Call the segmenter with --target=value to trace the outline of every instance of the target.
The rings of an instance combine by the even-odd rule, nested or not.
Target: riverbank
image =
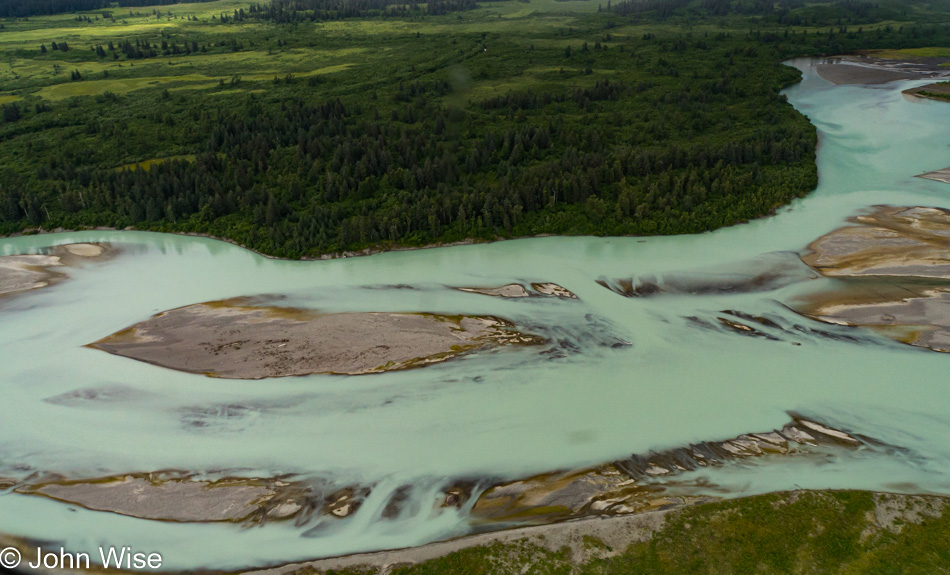
[[[615,575],[646,572],[655,575],[691,573],[804,572],[819,574],[851,574],[885,572],[899,564],[905,573],[943,573],[950,565],[945,543],[950,534],[950,501],[942,496],[863,491],[795,490],[620,517],[588,519],[481,534],[410,548],[300,562],[270,568],[214,572],[247,575],[406,575],[490,573],[494,575],[520,575],[526,572]],[[24,563],[35,562],[38,542],[0,534],[0,546],[17,548]],[[93,565],[81,573],[134,573],[125,569],[106,569]],[[38,568],[27,572],[44,574],[63,573],[61,569]]]
[[[438,242],[417,246],[396,245],[388,246],[377,246],[355,251],[330,252],[313,257],[290,258],[271,255],[260,251],[232,239],[207,233],[191,232],[145,230],[132,227],[122,228],[100,226],[92,228],[78,228],[74,229],[58,228],[51,230],[40,228],[30,228],[23,231],[5,235],[0,235],[0,239],[39,235],[69,233],[78,233],[92,231],[133,231],[168,234],[191,237],[199,237],[227,243],[245,249],[265,258],[284,261],[319,261],[373,255],[394,251],[405,251],[467,245],[512,239],[524,239],[522,238],[497,238],[493,240],[488,240],[469,238],[455,242]],[[552,234],[541,234],[527,237],[546,237]]]
[[[903,93],[913,96],[940,101],[945,102],[950,101],[950,82],[938,82],[923,86],[912,88],[904,91]]]
[[[519,574],[529,570],[536,573],[704,573],[759,572],[859,573],[875,572],[875,567],[900,565],[908,572],[933,572],[950,567],[950,556],[934,544],[950,535],[948,501],[945,497],[854,491],[790,491],[609,519],[587,519],[551,525],[521,528],[500,533],[482,534],[415,548],[321,560],[246,572],[255,575],[309,575],[332,572],[351,574],[441,574],[468,573]]]
[[[912,58],[902,54],[898,57],[886,58],[880,57],[874,52],[868,52],[831,57],[816,66],[817,73],[824,79],[836,85],[879,85],[902,80],[944,77],[950,73],[944,65],[950,58]]]

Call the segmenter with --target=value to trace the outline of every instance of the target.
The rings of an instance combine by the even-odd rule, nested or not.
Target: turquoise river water
[[[623,298],[595,281],[687,271],[700,278],[721,270],[740,270],[800,249],[874,204],[950,206],[950,185],[912,177],[950,164],[950,104],[906,98],[900,93],[915,82],[899,82],[876,87],[833,86],[815,75],[812,61],[800,61],[805,81],[788,89],[787,96],[820,129],[820,188],[773,217],[703,235],[641,238],[539,238],[314,262],[274,261],[220,241],[152,233],[95,231],[0,239],[0,255],[36,252],[58,243],[109,241],[123,250],[117,258],[71,270],[69,281],[8,300],[0,312],[0,476],[20,476],[36,470],[86,477],[171,469],[261,477],[288,474],[346,484],[376,485],[365,504],[352,516],[316,533],[307,525],[270,523],[257,529],[228,524],[164,523],[87,510],[39,497],[0,492],[0,532],[58,542],[77,552],[107,544],[163,553],[164,568],[237,568],[420,544],[463,534],[472,529],[463,511],[433,511],[430,504],[394,521],[379,521],[380,510],[396,487],[416,484],[419,499],[431,501],[450,477],[511,478],[605,462],[629,455],[780,428],[792,410],[828,424],[906,448],[897,454],[857,453],[806,463],[776,459],[765,465],[709,468],[698,474],[738,495],[793,488],[858,488],[950,494],[950,356],[883,341],[860,344],[806,338],[796,345],[698,329],[683,318],[730,309],[795,318],[781,303],[824,279],[753,294]],[[82,347],[160,311],[207,300],[258,294],[283,297],[280,303],[336,311],[418,311],[499,315],[528,331],[571,343],[561,355],[542,354],[539,348],[519,348],[476,354],[426,368],[369,376],[311,376],[252,381],[216,379],[173,371]],[[457,291],[448,286],[492,286],[515,282],[556,282],[578,294],[579,301],[544,298],[508,300]],[[48,400],[83,389],[108,390],[98,398],[68,402]],[[610,347],[619,338],[633,345]]]

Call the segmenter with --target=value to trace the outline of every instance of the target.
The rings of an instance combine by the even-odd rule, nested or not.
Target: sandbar
[[[519,283],[513,283],[495,287],[462,287],[454,288],[460,291],[503,298],[524,298],[544,296],[566,299],[578,299],[575,293],[555,283],[547,282],[535,282],[530,284],[530,289]]]
[[[491,316],[453,316],[424,313],[355,312],[323,314],[317,311],[273,306],[248,305],[248,300],[240,298],[192,305],[167,311],[90,344],[92,348],[177,370],[223,378],[255,379],[313,374],[336,374],[355,375],[385,372],[438,363],[468,352],[506,345],[527,345],[541,343],[541,338],[520,333],[506,320]]]
[[[56,246],[41,254],[32,254],[0,256],[0,297],[12,295],[50,286],[67,278],[64,268],[79,265],[83,262],[101,260],[113,254],[114,248],[106,244],[81,243]]]
[[[923,77],[920,73],[848,63],[827,63],[817,65],[816,70],[822,78],[836,85],[851,84],[877,85],[899,80],[904,80]]]
[[[869,328],[886,337],[900,342],[941,352],[950,352],[950,268],[950,211],[941,208],[877,206],[872,212],[848,219],[854,225],[837,229],[816,240],[802,257],[803,261],[826,276],[840,280],[830,288],[797,298],[792,304],[793,309],[813,319],[834,324]]]

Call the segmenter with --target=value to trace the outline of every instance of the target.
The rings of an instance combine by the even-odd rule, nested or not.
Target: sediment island
[[[950,324],[944,311],[950,299],[950,263],[946,255],[950,247],[950,211],[939,208],[878,206],[869,212],[850,218],[851,225],[832,231],[811,244],[802,259],[824,275],[839,280],[835,287],[799,298],[792,307],[807,316],[831,323],[865,327],[902,342],[936,351],[950,352]]]
[[[115,250],[112,246],[105,244],[77,243],[56,246],[41,254],[10,255],[0,257],[0,298],[7,296],[50,286],[67,278],[66,268],[79,265],[86,261],[100,261],[114,254]]]
[[[529,345],[542,342],[540,338],[515,331],[511,323],[501,318],[486,316],[453,316],[423,313],[338,313],[324,314],[311,310],[273,306],[251,306],[246,298],[196,304],[160,313],[149,319],[93,343],[89,347],[169,368],[221,378],[256,379],[319,373],[353,375],[387,372],[438,363],[471,351],[507,345]]]

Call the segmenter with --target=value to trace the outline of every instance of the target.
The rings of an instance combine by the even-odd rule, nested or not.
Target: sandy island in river
[[[78,243],[62,245],[54,247],[44,254],[0,256],[0,297],[46,287],[63,280],[67,277],[61,268],[77,265],[85,261],[100,260],[110,256],[115,250],[107,244]]]
[[[872,212],[849,219],[856,225],[839,228],[814,241],[801,259],[824,275],[838,279],[838,283],[830,289],[810,294],[793,302],[792,307],[807,316],[830,323],[867,327],[895,340],[937,351],[950,352],[950,318],[946,312],[950,302],[950,212],[940,208],[878,206]]]
[[[524,298],[544,296],[561,298],[566,299],[578,299],[575,293],[557,284],[548,282],[536,282],[531,284],[531,290],[519,283],[514,283],[496,287],[463,287],[453,288],[460,291],[503,298]]]
[[[829,63],[827,64],[819,64],[816,68],[819,75],[824,79],[836,85],[849,84],[865,84],[869,85],[882,84],[895,81],[922,77],[920,73],[874,67],[850,63]]]
[[[275,478],[252,478],[226,477],[214,480],[197,478],[188,473],[172,471],[152,472],[70,480],[56,477],[15,487],[17,493],[42,496],[89,509],[151,520],[177,522],[235,522],[253,524],[292,519],[304,521],[320,516],[342,519],[357,511],[370,491],[370,487],[360,486],[333,487],[319,482],[305,482]]]
[[[423,313],[385,313],[377,312],[321,314],[316,311],[272,306],[250,306],[245,298],[196,304],[167,311],[89,345],[96,349],[177,370],[224,378],[253,379],[322,373],[355,375],[391,371],[440,362],[467,352],[504,345],[541,343],[542,339],[515,331],[507,320],[489,316],[453,316]]]
[[[948,183],[950,183],[950,167],[946,168],[929,172],[915,176],[915,177]]]
[[[848,84],[877,85],[899,80],[920,79],[947,75],[947,69],[941,66],[949,60],[943,57],[915,57],[903,54],[899,59],[890,58],[885,52],[866,52],[831,58],[816,66],[816,70],[822,78],[836,85]]]

